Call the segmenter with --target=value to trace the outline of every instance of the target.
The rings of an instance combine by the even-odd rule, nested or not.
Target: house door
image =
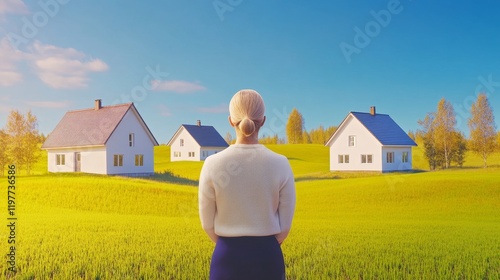
[[[75,172],[80,172],[81,170],[81,156],[80,152],[75,152],[74,157],[75,155]]]

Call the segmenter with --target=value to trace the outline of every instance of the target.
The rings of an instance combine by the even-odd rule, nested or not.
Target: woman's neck
[[[247,136],[246,136],[241,133],[237,133],[237,138],[235,144],[259,144],[258,137],[258,133],[257,131],[252,134],[253,135]]]

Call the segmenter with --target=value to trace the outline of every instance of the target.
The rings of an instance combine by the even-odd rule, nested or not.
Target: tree
[[[6,132],[9,136],[8,154],[10,158],[19,168],[25,167],[28,175],[30,174],[32,165],[37,161],[40,155],[38,146],[39,142],[38,124],[37,119],[29,110],[25,116],[15,109],[9,113],[6,129]]]
[[[287,139],[289,144],[296,144],[303,143],[303,134],[304,120],[301,113],[295,108],[293,108],[293,109],[289,116],[286,126],[286,133]]]
[[[228,143],[226,144],[231,145],[233,141],[233,138],[230,132],[227,132],[224,138],[224,140]]]
[[[331,126],[326,129],[321,125],[316,129],[311,129],[309,133],[310,140],[312,144],[322,144],[324,145],[328,139],[332,136],[336,129],[336,127],[335,126]]]
[[[497,134],[497,148],[500,152],[500,130]]]
[[[270,136],[264,135],[260,138],[259,139],[259,143],[262,144],[278,144],[279,142],[279,138],[277,134],[273,135],[275,136]]]
[[[471,115],[468,120],[468,124],[470,131],[470,147],[472,151],[480,155],[483,160],[483,167],[487,168],[487,159],[489,155],[495,151],[497,143],[496,142],[496,128],[492,109],[489,103],[487,96],[484,94],[479,94],[475,103],[472,104],[471,109]]]
[[[311,140],[309,133],[304,129],[302,135],[303,143],[306,144],[310,144],[312,143]]]
[[[435,113],[433,112],[427,114],[424,120],[419,120],[418,123],[422,128],[422,130],[418,130],[417,133],[421,137],[424,147],[424,155],[428,162],[430,170],[435,170],[439,163],[438,154],[436,150],[436,146],[434,141],[435,135],[434,136],[435,128]]]
[[[451,103],[443,98],[439,101],[437,110],[434,121],[435,144],[437,149],[443,151],[444,159],[444,167],[449,168],[451,161],[452,145],[453,145],[456,122],[455,112]]]
[[[466,138],[463,133],[456,131],[454,134],[454,147],[452,155],[452,161],[456,163],[458,167],[463,167],[463,163],[465,162],[465,153],[467,150],[467,142]]]
[[[7,163],[8,165],[9,159],[7,151],[9,142],[9,136],[2,128],[0,131],[0,167],[2,177],[4,174],[4,168]]]

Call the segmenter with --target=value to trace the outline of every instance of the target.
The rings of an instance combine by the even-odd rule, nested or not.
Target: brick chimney
[[[201,120],[197,120],[197,126],[201,126]]]
[[[102,108],[101,101],[101,99],[96,99],[95,102],[94,106],[94,110],[98,110]]]
[[[371,106],[370,109],[370,113],[372,116],[376,115],[376,107],[375,106]]]

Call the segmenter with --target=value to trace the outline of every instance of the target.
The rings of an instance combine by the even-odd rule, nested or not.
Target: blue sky
[[[435,109],[442,96],[454,104],[459,128],[468,134],[466,123],[469,108],[479,91],[487,93],[499,125],[500,121],[500,22],[498,1],[425,1],[421,0],[347,1],[321,1],[177,0],[134,1],[20,0],[1,0],[0,5],[0,126],[4,126],[10,110],[15,109],[25,112],[30,109],[38,118],[40,131],[48,135],[66,111],[93,107],[94,100],[100,98],[104,105],[133,102],[159,142],[166,143],[181,124],[195,124],[198,119],[204,124],[214,126],[223,136],[228,132],[235,134],[227,122],[229,100],[238,89],[253,88],[260,92],[266,101],[268,122],[262,133],[284,136],[287,115],[295,106],[304,116],[306,129],[339,124],[350,111],[369,111],[369,106],[376,106],[379,113],[390,114],[405,131],[419,129],[417,121]]]

